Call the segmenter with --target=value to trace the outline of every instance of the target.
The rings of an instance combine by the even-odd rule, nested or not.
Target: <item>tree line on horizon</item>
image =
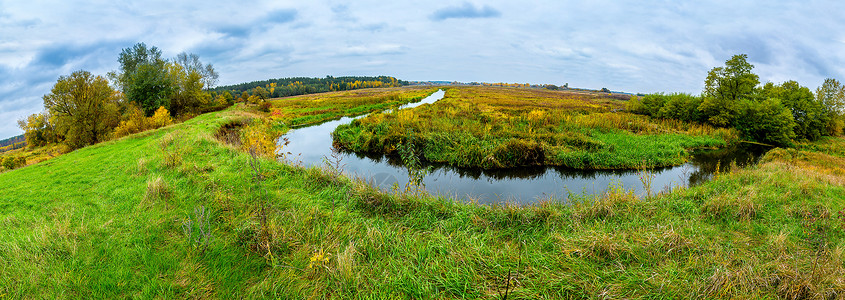
[[[760,85],[759,76],[752,72],[754,66],[748,62],[746,54],[739,54],[726,61],[725,66],[712,68],[705,80],[705,88],[701,95],[678,93],[667,94],[659,93],[646,95],[642,97],[632,96],[626,107],[629,111],[658,118],[710,124],[719,127],[729,127],[737,129],[746,140],[782,146],[792,145],[794,141],[813,141],[825,136],[837,136],[842,134],[845,123],[845,87],[835,79],[829,78],[814,92],[793,80],[777,84],[770,82]]]
[[[343,76],[339,77],[327,76],[323,78],[297,77],[270,79],[217,87],[211,91],[220,94],[238,95],[242,102],[246,100],[251,96],[265,98],[274,98],[335,91],[351,90],[365,88],[394,87],[408,85],[408,81],[400,80],[394,77],[388,76]],[[274,88],[270,89],[271,84]]]

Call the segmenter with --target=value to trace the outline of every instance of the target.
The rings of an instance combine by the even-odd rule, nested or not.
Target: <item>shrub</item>
[[[24,157],[19,157],[7,156],[7,157],[0,159],[0,162],[5,169],[7,170],[11,170],[22,167],[26,165],[26,158]]]
[[[788,108],[784,107],[778,99],[767,99],[760,102],[747,100],[741,105],[743,108],[739,116],[736,120],[736,128],[741,132],[744,137],[760,142],[778,145],[787,145],[791,143],[791,139],[795,137],[794,128],[796,125],[792,114]]]
[[[146,130],[148,126],[147,123],[147,119],[145,116],[143,111],[136,105],[130,104],[129,108],[127,109],[127,113],[124,120],[120,122],[117,128],[115,128],[114,137],[120,137],[140,132]]]
[[[272,105],[268,102],[262,102],[259,106],[259,110],[263,112],[269,112]]]
[[[155,112],[148,120],[148,124],[150,125],[150,129],[160,128],[168,125],[172,125],[173,121],[168,110],[161,105]]]

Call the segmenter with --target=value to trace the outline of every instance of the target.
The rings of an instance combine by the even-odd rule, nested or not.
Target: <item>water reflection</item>
[[[552,198],[564,201],[569,193],[599,194],[603,192],[609,185],[618,183],[640,195],[646,193],[637,170],[580,170],[558,167],[531,167],[490,170],[452,167],[444,164],[430,164],[432,171],[424,180],[427,190],[432,194],[485,203],[509,201],[524,204]],[[652,194],[671,187],[696,185],[709,180],[716,171],[727,172],[733,163],[740,167],[755,163],[768,148],[756,145],[743,144],[726,149],[697,153],[689,163],[679,166],[653,169],[655,177],[652,184]],[[386,157],[379,154],[341,153],[343,169],[347,175],[361,178],[387,191],[394,186],[402,186],[409,181],[408,174],[398,157]],[[291,142],[281,151],[293,153],[288,159],[309,166],[321,166],[332,154],[332,139],[330,134],[337,126],[351,122],[354,118],[343,118],[318,125],[293,130],[285,136]],[[433,103],[442,98],[445,93],[441,90],[419,102],[404,106],[408,108]]]

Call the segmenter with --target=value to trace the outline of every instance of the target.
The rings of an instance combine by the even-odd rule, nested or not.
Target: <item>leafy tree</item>
[[[169,96],[170,104],[170,115],[177,116],[187,113],[196,112],[201,107],[210,103],[210,94],[204,91],[204,80],[202,74],[197,70],[186,68],[179,64],[168,64],[168,68],[173,88]]]
[[[149,127],[147,120],[144,113],[136,103],[129,103],[126,108],[126,111],[122,121],[120,121],[119,125],[114,132],[114,137],[120,137],[135,133],[137,133],[148,129]]]
[[[678,93],[664,96],[667,100],[663,101],[664,105],[659,110],[656,116],[660,118],[681,120],[689,122],[695,122],[702,121],[700,112],[699,112],[698,107],[702,104],[703,98],[687,94]]]
[[[108,139],[111,129],[117,126],[118,120],[118,93],[110,87],[108,81],[100,76],[94,76],[89,71],[74,71],[70,76],[61,76],[50,92],[43,97],[44,105],[50,115],[55,117],[56,132],[65,137],[65,142],[72,148],[77,148]]]
[[[826,128],[827,134],[836,136],[842,134],[845,121],[845,85],[840,84],[837,80],[830,78],[824,80],[824,83],[816,91],[816,101],[820,103],[825,113],[828,115],[829,121]]]
[[[744,137],[754,141],[779,145],[789,145],[795,136],[794,130],[795,124],[792,114],[789,109],[782,105],[781,100],[774,98],[769,98],[762,101],[743,100],[739,103],[740,113],[735,119],[735,127],[742,133]]]
[[[123,49],[118,59],[121,66],[119,71],[110,73],[110,77],[114,79],[128,101],[136,102],[148,117],[156,110],[160,106],[169,107],[169,96],[174,87],[174,82],[170,79],[166,60],[162,59],[160,50],[156,47],[148,47],[143,43],[138,43],[132,47]]]
[[[133,76],[132,85],[124,89],[127,100],[137,103],[147,116],[151,116],[157,108],[161,106],[170,107],[170,96],[176,87],[166,67],[162,67],[152,64],[141,65]]]
[[[816,140],[826,133],[830,117],[825,113],[824,108],[821,102],[816,100],[809,88],[800,86],[796,81],[787,81],[780,85],[776,85],[772,83],[765,84],[761,90],[761,96],[768,98],[775,98],[780,99],[783,105],[791,111],[794,120],[796,124],[795,129],[796,138],[811,140]]]
[[[25,131],[24,136],[28,144],[32,147],[43,146],[49,143],[57,142],[58,139],[56,135],[55,125],[51,120],[49,113],[45,112],[33,114],[27,118],[18,121],[18,126]]]
[[[731,126],[735,118],[741,110],[740,104],[741,100],[752,98],[755,92],[755,88],[759,83],[759,78],[757,74],[752,73],[753,65],[747,62],[747,54],[734,55],[730,60],[725,62],[725,66],[713,68],[709,73],[705,81],[704,100],[699,108],[710,123],[719,126]]]
[[[222,94],[221,94],[227,105],[231,105],[234,103],[234,99],[232,95],[229,91],[226,91]]]
[[[270,93],[264,88],[260,86],[254,88],[252,94],[262,100],[266,99],[269,97]]]
[[[219,75],[213,68],[212,64],[203,65],[198,55],[192,53],[190,54],[183,52],[175,57],[175,63],[183,67],[187,73],[195,72],[200,75],[203,86],[207,89],[214,87],[218,81]]]

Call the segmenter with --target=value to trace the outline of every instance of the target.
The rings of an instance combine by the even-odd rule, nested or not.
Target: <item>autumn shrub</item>
[[[141,109],[137,105],[131,104],[127,107],[127,112],[124,118],[115,129],[114,133],[114,137],[120,137],[144,131],[148,129],[148,122],[146,117]]]
[[[22,167],[26,165],[26,158],[24,157],[19,157],[7,156],[7,157],[0,159],[0,162],[5,169],[7,170],[11,170]]]
[[[150,129],[154,129],[170,125],[174,122],[173,121],[168,110],[161,105],[155,112],[152,116],[148,118],[148,122]]]

